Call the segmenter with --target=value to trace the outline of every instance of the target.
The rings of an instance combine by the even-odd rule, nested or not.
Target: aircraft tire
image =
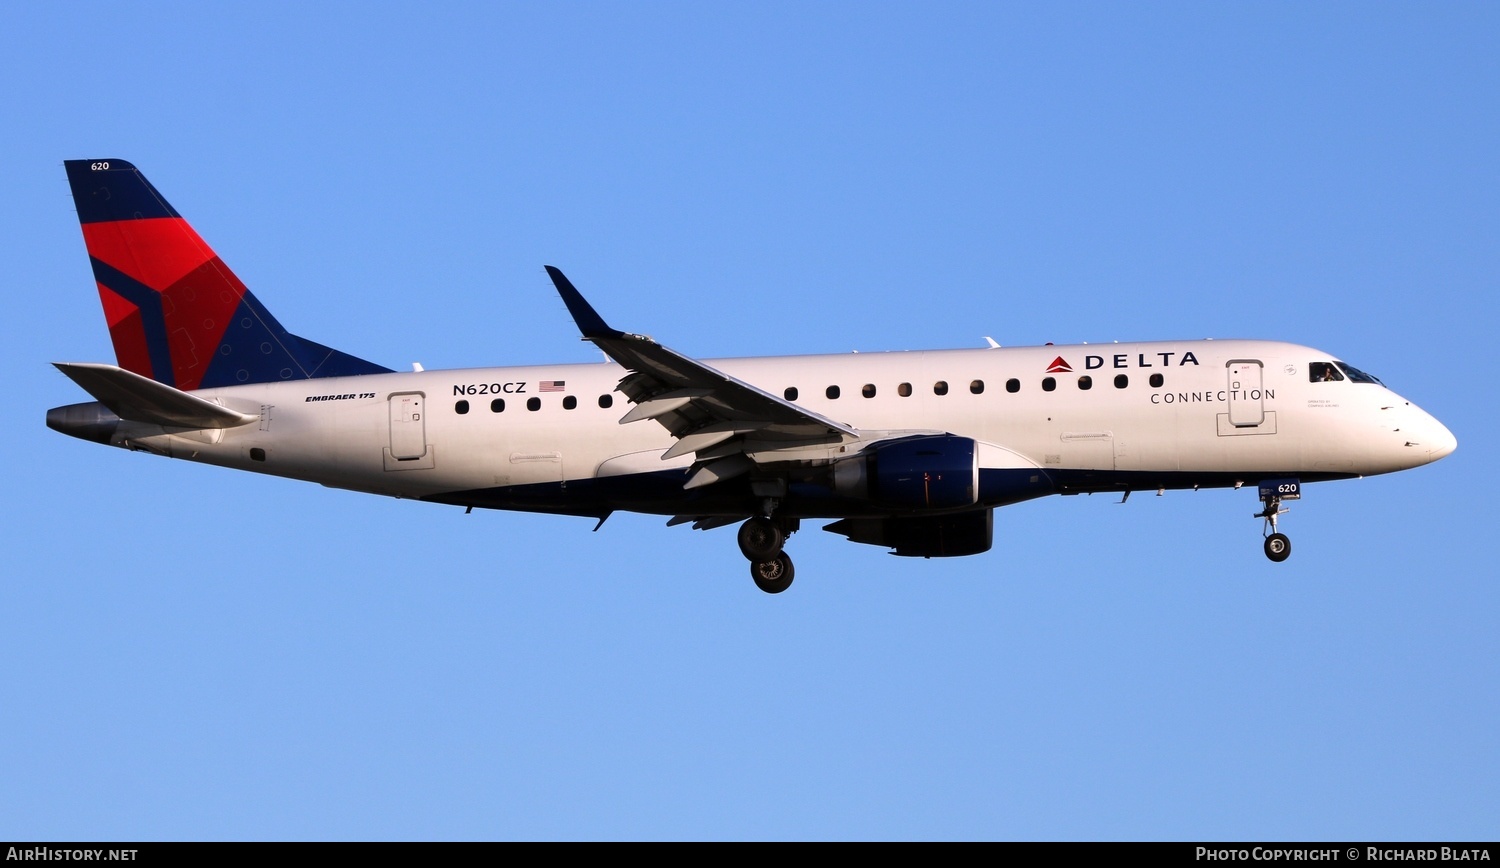
[[[1273,533],[1265,539],[1264,550],[1267,557],[1274,562],[1281,562],[1286,560],[1291,552],[1291,545],[1288,537],[1280,533]]]
[[[759,516],[748,519],[738,531],[738,544],[743,555],[753,563],[770,562],[780,553],[786,537],[781,529],[768,518]]]
[[[792,583],[795,571],[790,557],[782,551],[772,559],[766,561],[752,562],[751,567],[752,578],[759,589],[767,594],[778,594],[786,590]]]

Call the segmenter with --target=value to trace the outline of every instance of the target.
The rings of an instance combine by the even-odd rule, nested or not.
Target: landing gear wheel
[[[741,527],[738,533],[738,543],[743,555],[753,563],[771,562],[780,552],[785,541],[785,533],[768,517],[754,517],[747,520]]]
[[[1291,552],[1291,545],[1288,537],[1280,533],[1274,533],[1265,538],[1264,550],[1267,557],[1274,562],[1281,562],[1286,560]]]
[[[769,594],[778,594],[786,590],[792,583],[794,576],[794,568],[790,557],[784,553],[778,553],[773,559],[751,563],[751,575],[757,587],[762,591]]]
[[[1278,518],[1288,511],[1282,504],[1283,500],[1300,500],[1300,480],[1293,478],[1262,479],[1259,484],[1259,497],[1265,508],[1254,516],[1264,520],[1264,551],[1268,559],[1278,563],[1286,560],[1291,554],[1291,545],[1288,537],[1278,531]]]

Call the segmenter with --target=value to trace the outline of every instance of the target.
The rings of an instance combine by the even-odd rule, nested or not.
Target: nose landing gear
[[[782,549],[787,537],[798,529],[795,518],[790,522],[776,520],[767,515],[749,518],[741,527],[737,536],[741,551],[750,562],[752,578],[759,589],[766,593],[777,594],[787,589],[793,581],[794,567],[791,559]]]
[[[1259,497],[1265,508],[1253,516],[1264,520],[1264,551],[1268,559],[1278,563],[1284,561],[1291,555],[1291,545],[1289,538],[1277,530],[1277,518],[1289,510],[1281,506],[1282,501],[1300,499],[1300,482],[1295,479],[1275,479],[1262,481],[1259,486]]]
[[[1288,537],[1284,534],[1277,532],[1265,537],[1263,548],[1267,557],[1274,562],[1280,562],[1285,560],[1289,557],[1291,550],[1291,545]]]

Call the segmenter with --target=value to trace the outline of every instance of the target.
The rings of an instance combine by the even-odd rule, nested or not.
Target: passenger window
[[[1010,393],[1017,393],[1020,389],[1020,380],[1013,378],[1006,380],[1006,391]]]
[[[981,380],[976,379],[976,380],[971,381],[969,388],[972,394],[978,395],[983,393],[984,389],[984,382]]]
[[[1309,365],[1309,376],[1311,382],[1322,382],[1343,381],[1344,377],[1334,364],[1327,362],[1314,362]]]
[[[1158,373],[1153,373],[1149,379],[1150,386],[1154,388],[1159,388],[1163,386],[1164,382],[1164,378],[1162,374]]]
[[[904,397],[910,397],[912,393],[912,385],[908,382],[903,382],[898,385],[897,390],[899,396]]]
[[[839,398],[840,394],[840,387],[836,385],[829,385],[825,391],[825,394],[828,399],[833,400]]]
[[[796,386],[788,387],[784,390],[784,396],[785,400],[795,402],[798,398],[799,392]]]
[[[599,397],[598,402],[599,407],[607,409],[611,407],[613,402],[612,395],[608,394],[604,394]]]
[[[498,398],[491,401],[490,408],[493,413],[499,413],[504,411],[505,407],[505,401]]]
[[[866,398],[873,398],[876,394],[876,386],[872,384],[865,384],[862,388],[862,395]]]
[[[470,407],[469,402],[466,400],[461,400],[455,403],[455,412],[460,415],[468,414]]]
[[[527,409],[530,411],[536,411],[540,409],[541,405],[541,400],[537,397],[530,397],[527,402]]]
[[[1050,377],[1045,377],[1042,382],[1042,387],[1044,391],[1050,392],[1055,390],[1056,386],[1056,382],[1054,378]]]
[[[1088,375],[1083,375],[1078,378],[1077,383],[1079,390],[1089,390],[1092,386],[1092,378]]]
[[[563,398],[562,405],[564,409],[569,410],[575,409],[577,405],[577,400],[575,396],[572,395],[568,395]]]
[[[934,394],[941,396],[947,394],[948,390],[948,383],[945,381],[937,381],[933,386]]]
[[[1128,385],[1128,376],[1124,374],[1115,375],[1114,382],[1115,389],[1125,389]]]

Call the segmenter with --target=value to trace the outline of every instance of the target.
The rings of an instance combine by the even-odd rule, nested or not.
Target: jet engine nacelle
[[[844,519],[825,526],[823,530],[844,535],[852,542],[889,547],[898,556],[931,558],[961,556],[983,553],[991,548],[993,536],[993,509],[982,509],[963,513],[908,517]]]
[[[867,499],[879,504],[901,510],[951,509],[971,506],[977,502],[979,487],[977,444],[974,439],[944,434],[940,435],[921,435],[881,443],[834,466],[834,489],[841,495]]]

